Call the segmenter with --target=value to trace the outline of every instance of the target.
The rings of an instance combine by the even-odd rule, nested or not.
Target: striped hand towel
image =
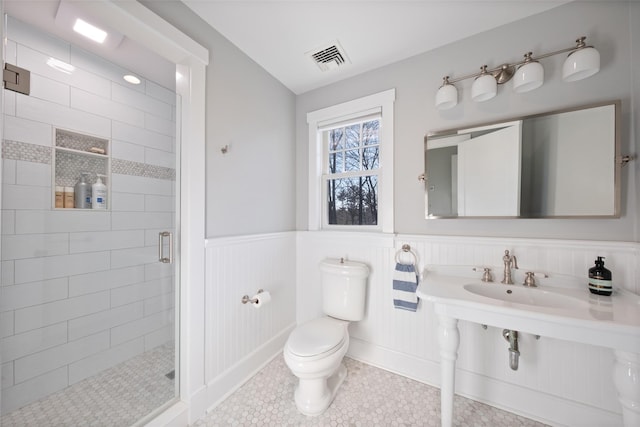
[[[406,264],[396,263],[393,279],[393,300],[395,308],[414,312],[417,310],[418,300],[416,293],[418,282],[418,277],[413,264]]]

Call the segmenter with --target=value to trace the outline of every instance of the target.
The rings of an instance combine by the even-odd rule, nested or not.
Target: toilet
[[[320,264],[322,285],[323,311],[326,315],[300,325],[290,334],[283,351],[286,364],[299,380],[295,393],[295,403],[301,413],[310,416],[317,416],[324,412],[332,402],[339,387],[348,373],[342,361],[349,347],[348,324],[352,321],[358,321],[364,319],[366,286],[369,269],[365,264],[341,259],[325,259]]]

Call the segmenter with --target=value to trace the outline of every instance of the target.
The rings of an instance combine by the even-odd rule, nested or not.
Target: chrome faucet
[[[513,284],[511,272],[511,268],[518,269],[517,260],[514,255],[510,255],[509,250],[505,250],[503,258],[504,266],[504,275],[503,279],[500,283],[507,284]]]

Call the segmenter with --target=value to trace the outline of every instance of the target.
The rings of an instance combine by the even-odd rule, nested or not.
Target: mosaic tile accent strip
[[[47,164],[51,164],[52,160],[52,149],[53,148],[39,145],[7,140],[3,140],[2,147],[2,158],[6,159],[24,161]]]
[[[176,177],[176,172],[174,168],[170,168],[126,160],[120,159],[112,159],[112,173],[137,176],[175,181]]]
[[[129,426],[175,397],[175,381],[167,378],[166,373],[174,369],[174,344],[160,346],[120,364],[99,374],[84,380],[31,404],[3,416],[0,420],[1,427],[48,426]]]
[[[60,166],[56,165],[56,185],[69,186],[75,185],[82,171],[92,171],[93,182],[97,173],[106,174],[108,157],[102,158],[95,156],[85,156],[81,153],[69,153],[58,149],[56,163],[63,162]],[[2,158],[48,164],[52,164],[53,148],[39,145],[7,140],[3,140],[2,147]],[[176,169],[121,159],[112,159],[112,173],[176,181]]]
[[[89,183],[93,184],[97,178],[96,174],[108,175],[108,158],[103,158],[58,150],[56,151],[55,174],[55,185],[60,186],[74,186],[80,177],[82,172],[89,172]]]
[[[89,152],[91,148],[97,148],[103,150],[105,155],[108,151],[110,142],[106,139],[100,138],[93,136],[77,133],[61,129],[56,129],[56,141],[55,143],[57,147],[61,147],[68,148],[80,151]]]
[[[340,388],[332,405],[322,414],[316,417],[308,417],[299,413],[294,402],[294,392],[298,379],[290,373],[281,354],[212,411],[203,419],[196,422],[193,427],[242,426],[254,425],[277,426],[293,425],[301,426],[440,426],[440,393],[439,389],[348,358],[343,359],[348,371],[347,378]],[[525,427],[542,427],[544,424],[456,395],[454,402],[454,425],[458,426]]]

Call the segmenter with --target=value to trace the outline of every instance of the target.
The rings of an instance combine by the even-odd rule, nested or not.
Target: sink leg
[[[451,427],[453,418],[453,403],[455,387],[455,367],[460,338],[457,325],[459,320],[457,319],[442,315],[438,315],[439,324],[438,333],[441,361],[441,427]]]
[[[615,361],[613,373],[613,380],[618,393],[618,399],[622,405],[623,423],[625,427],[632,427],[640,426],[640,354],[614,350],[615,357]]]

